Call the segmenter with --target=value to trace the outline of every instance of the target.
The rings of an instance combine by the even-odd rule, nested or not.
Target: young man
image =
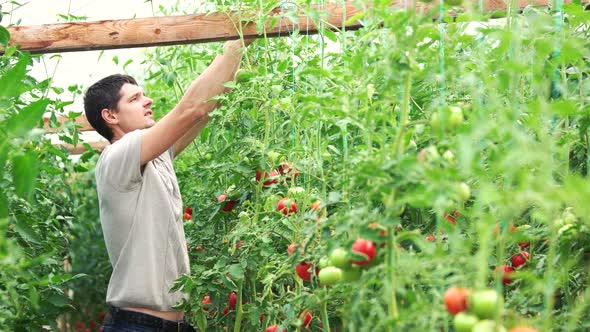
[[[108,287],[106,300],[111,310],[102,331],[195,331],[183,319],[184,313],[171,309],[184,298],[181,292],[169,293],[174,280],[190,271],[182,218],[182,202],[176,177],[173,169],[172,160],[197,136],[208,120],[208,113],[217,107],[217,103],[209,99],[224,92],[223,82],[232,81],[240,63],[243,45],[239,40],[225,43],[223,55],[218,56],[202,74],[193,81],[180,101],[172,110],[156,123],[153,118],[151,107],[152,99],[148,98],[132,77],[121,75],[113,75],[100,80],[89,88],[84,98],[85,112],[90,124],[111,143],[102,153],[95,169],[101,221],[106,245],[113,270]]]

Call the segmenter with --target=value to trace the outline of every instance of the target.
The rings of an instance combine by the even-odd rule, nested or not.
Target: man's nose
[[[146,97],[145,96],[144,103],[144,107],[147,107],[152,105],[153,99]]]

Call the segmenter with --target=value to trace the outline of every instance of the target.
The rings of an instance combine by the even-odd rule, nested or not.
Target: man
[[[111,307],[111,313],[105,322],[102,331],[193,331],[194,329],[184,322],[184,314],[171,308],[184,298],[181,292],[169,292],[174,281],[183,274],[189,274],[189,264],[182,218],[182,202],[177,181],[172,164],[173,158],[179,154],[191,143],[208,121],[208,115],[218,104],[210,99],[224,92],[223,84],[233,79],[242,55],[242,44],[239,40],[225,43],[223,55],[218,56],[200,76],[193,81],[180,101],[172,110],[156,123],[151,110],[152,99],[148,98],[133,78],[125,75],[113,75],[100,80],[89,88],[84,98],[85,112],[90,124],[111,143],[101,154],[95,170],[102,228],[113,271],[109,282],[106,301]]]

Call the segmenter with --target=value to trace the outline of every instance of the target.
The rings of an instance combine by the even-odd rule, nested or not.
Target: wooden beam
[[[62,146],[66,148],[71,155],[78,155],[83,153],[87,151],[86,147],[83,144],[83,142],[81,142],[74,146],[70,144],[62,143],[57,143],[53,145],[59,148],[62,147]],[[109,142],[105,141],[97,141],[95,142],[84,142],[89,144],[92,148],[96,150],[100,153],[103,151],[106,146],[110,144]]]
[[[21,49],[36,53],[51,53],[128,48],[199,43],[237,39],[239,35],[234,22],[238,21],[237,14],[219,13],[171,16],[117,20],[107,20],[91,22],[78,22],[30,26],[12,26],[7,28],[11,35],[10,45],[19,45]],[[266,27],[266,35],[271,37],[281,35],[285,35],[295,27],[302,33],[314,34],[318,32],[318,23],[299,11],[293,21],[284,14],[290,10],[277,8],[268,15],[277,17],[278,23],[274,26],[270,21]],[[347,22],[362,11],[354,5],[352,1],[348,1],[343,5],[330,3],[321,11],[328,14],[323,19],[328,29],[340,29],[348,22],[346,29],[351,30],[363,27],[359,21]],[[505,0],[483,0],[484,10],[489,11],[507,10]],[[243,35],[248,38],[260,37],[253,23],[243,26]],[[550,0],[537,0],[533,1],[519,0],[519,5],[521,9],[530,4],[537,6],[547,6]],[[395,0],[390,4],[403,10],[404,2],[409,10],[412,1]],[[426,4],[418,1],[418,10],[424,10],[439,5],[435,2]],[[472,7],[477,6],[478,0],[465,0]],[[564,3],[571,3],[571,0],[565,0]]]
[[[71,119],[65,116],[57,116],[57,121],[61,124],[59,127],[53,128],[49,127],[50,118],[43,118],[45,131],[49,133],[55,133],[61,131],[64,123],[72,121]],[[94,131],[94,128],[90,124],[84,114],[83,114],[75,118],[74,122],[82,127],[78,130],[84,132],[89,131]]]
[[[26,50],[32,53],[50,53],[112,49],[185,44],[229,40],[240,38],[238,32],[234,25],[238,20],[236,14],[219,13],[184,15],[118,20],[107,20],[91,22],[79,22],[30,26],[17,26],[7,27],[11,35],[10,45],[20,45],[21,50]],[[317,33],[318,28],[314,22],[301,14],[295,23],[285,16],[280,15],[288,10],[275,9],[270,15],[280,17],[278,24],[272,26],[268,23],[267,36],[286,35],[292,30],[294,23],[302,31]],[[351,1],[344,6],[340,5],[328,5],[325,9],[329,15],[324,20],[335,27],[341,28],[346,21],[361,11],[354,6]],[[248,38],[259,37],[254,24],[248,24],[244,26],[243,35]],[[357,29],[362,26],[357,22],[350,25],[349,29]]]

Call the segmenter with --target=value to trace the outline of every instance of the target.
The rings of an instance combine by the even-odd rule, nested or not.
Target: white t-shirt
[[[147,163],[142,175],[140,165],[140,154],[142,130],[137,130],[127,134],[121,139],[106,147],[99,158],[95,171],[100,211],[100,217],[106,245],[113,270],[108,286],[106,303],[118,307],[139,307],[162,311],[173,311],[171,307],[181,301],[184,295],[178,291],[173,293],[169,292],[175,280],[183,274],[188,274],[190,270],[182,217],[182,200],[172,162],[174,155],[173,147],[155,159]]]

